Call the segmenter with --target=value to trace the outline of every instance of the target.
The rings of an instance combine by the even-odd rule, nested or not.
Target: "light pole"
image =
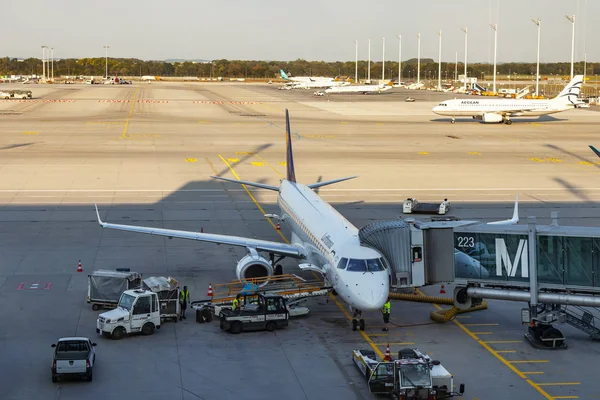
[[[370,75],[371,53],[371,41],[372,40],[368,39],[368,75],[367,80],[370,85],[371,78],[370,80]]]
[[[46,58],[46,53],[45,51],[47,47],[48,46],[41,46],[42,48],[42,62],[43,72],[42,70],[43,75],[42,76],[44,80],[46,76],[45,67]]]
[[[105,79],[109,78],[108,77],[108,69],[107,64],[108,54],[108,50],[109,46],[108,45],[104,45],[103,47],[105,50]]]
[[[466,27],[461,30],[465,33],[465,56],[464,75],[464,81],[465,85],[464,86],[466,91],[467,85],[467,62],[468,42],[468,31],[467,27]]]
[[[418,43],[418,47],[417,62],[417,84],[420,84],[420,33],[417,34]]]
[[[587,57],[587,53],[584,53],[584,67],[583,78],[583,82],[584,84],[586,79]]]
[[[355,83],[358,83],[358,78],[357,80],[358,72],[358,40],[355,40]]]
[[[439,55],[438,62],[438,90],[442,91],[441,90],[441,56],[442,36],[442,32],[440,29],[438,33],[439,37],[439,52],[438,57]]]
[[[383,84],[385,73],[385,37],[383,37],[382,40],[382,47],[383,45],[382,52],[382,80],[381,84]]]
[[[539,86],[539,62],[540,42],[540,35],[541,21],[539,18],[536,20],[532,19],[532,22],[537,25],[538,29],[537,44],[537,56],[536,77],[536,90],[535,94],[536,98],[538,96]]]
[[[458,61],[458,52],[455,52],[455,66],[454,81],[457,81]]]
[[[492,24],[490,25],[494,31],[494,59],[493,72],[494,76],[493,81],[493,92],[496,93],[496,79],[497,71],[496,73],[497,59],[497,24]]]
[[[401,40],[402,36],[400,35],[398,35],[399,45],[399,49],[398,68],[398,85],[400,85],[401,81],[401,75],[402,77],[401,70],[401,50],[402,52]]]
[[[570,78],[573,79],[574,73],[574,55],[575,35],[575,15],[567,15],[565,16],[572,24],[572,39],[571,60],[571,74]]]
[[[54,50],[54,48],[51,48],[51,78],[53,83],[54,75],[53,70],[54,58],[53,54]]]

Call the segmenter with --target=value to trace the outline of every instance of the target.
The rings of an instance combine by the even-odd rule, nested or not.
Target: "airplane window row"
[[[312,233],[310,231],[295,214],[291,212],[291,210],[287,205],[287,204],[282,203],[284,210],[285,211],[296,221],[299,226],[303,231],[316,246],[321,253],[326,254],[325,248],[321,245],[320,241],[316,239]]]
[[[386,268],[384,263],[382,259],[370,259],[366,260],[362,259],[352,259],[342,258],[338,265],[338,269],[346,269],[347,271],[362,272],[371,272],[382,271]]]

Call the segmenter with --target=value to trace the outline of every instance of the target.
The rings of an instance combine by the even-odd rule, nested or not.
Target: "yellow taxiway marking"
[[[346,121],[340,121],[340,124],[348,124],[348,122]]]
[[[484,335],[493,334],[493,332],[482,332],[472,331],[473,334],[478,335]]]
[[[538,391],[542,396],[548,400],[552,400],[555,398],[546,392],[538,385],[526,377],[527,376],[513,365],[512,364],[516,362],[511,362],[502,357],[497,351],[491,348],[488,344],[494,342],[486,342],[481,340],[466,327],[456,319],[453,319],[452,322],[483,347],[503,364]],[[514,342],[520,343],[520,341],[494,341],[497,343],[505,343],[509,342],[516,343]],[[437,304],[433,304],[439,311],[443,308]],[[425,295],[421,290],[417,289],[420,295]]]
[[[496,352],[500,354],[505,353],[516,353],[516,350],[497,350]]]
[[[500,340],[496,341],[486,341],[482,343],[489,344],[499,344],[516,343],[520,343],[523,341],[517,340]]]
[[[577,399],[580,397],[578,396],[571,395],[567,395],[565,396],[553,396],[553,399]]]
[[[513,361],[507,361],[512,364],[529,363],[547,363],[550,361],[548,360],[517,360]]]
[[[482,153],[478,152],[468,152],[468,154],[473,155],[479,155]]]
[[[471,323],[467,324],[462,324],[465,326],[497,326],[500,324],[496,323]]]
[[[264,166],[264,163],[262,162],[251,162],[251,166],[252,165],[256,167]]]
[[[582,383],[578,382],[554,382],[550,383],[535,383],[539,386],[562,386],[575,385],[579,385]]]
[[[579,161],[578,164],[586,166],[594,166],[595,164],[590,162],[584,161]]]
[[[528,159],[531,161],[540,162],[544,162],[544,160],[539,158],[533,157]]]
[[[287,165],[286,161],[281,161],[277,163],[281,166],[285,166]]]
[[[126,122],[124,121],[89,121],[85,123],[88,124],[122,124]]]
[[[538,371],[533,371],[529,372],[522,372],[523,374],[528,375],[539,374],[537,375],[541,374],[544,374],[544,372]]]
[[[127,134],[127,133],[129,122],[133,112],[136,100],[137,94],[139,90],[139,88],[137,88],[133,95],[133,99],[132,100],[127,118],[126,117],[125,125],[122,132],[121,137],[121,138],[125,139],[130,137]]]
[[[231,163],[238,163],[239,161],[239,159],[237,158],[228,158],[227,160]]]
[[[22,133],[25,135],[38,135],[39,133],[40,132],[32,131],[27,131]]]
[[[370,336],[374,337],[378,337],[389,336],[389,334],[387,333],[383,334],[385,333],[380,333],[382,334],[367,334]]]
[[[564,160],[552,157],[547,157],[549,158],[545,158],[545,160],[550,162],[557,163],[562,163],[563,161]]]
[[[376,125],[384,125],[384,123],[382,122],[377,122]]]
[[[262,157],[257,154],[254,153],[253,155],[260,160],[263,165],[266,165],[277,174],[280,178],[284,178],[284,175],[279,172],[274,166]]]
[[[419,155],[429,155],[429,152],[418,152]]]
[[[197,161],[197,159],[195,158],[185,158],[185,162],[192,163],[198,162]]]
[[[239,155],[249,155],[254,153],[251,152],[237,152],[234,154]]]
[[[389,344],[390,346],[399,345],[397,346],[404,345],[413,345],[416,343],[414,342],[392,342],[388,343],[377,343],[378,346],[386,346]]]
[[[365,332],[361,330],[358,331],[365,340],[376,353],[381,358],[385,357],[383,353]],[[347,319],[351,321],[352,317],[343,305],[339,301],[335,296],[330,293],[329,294],[330,297],[346,317]],[[264,215],[265,211],[245,185],[242,184],[242,186],[250,198],[262,214]],[[289,240],[284,236],[280,229],[278,231],[275,225],[270,218],[267,218],[267,221],[272,227],[280,236],[285,243],[290,244]],[[222,161],[228,168],[236,178],[238,180],[242,180],[235,171],[233,167],[219,154],[219,157]],[[207,162],[212,165],[207,158]],[[215,170],[213,166],[213,171]]]

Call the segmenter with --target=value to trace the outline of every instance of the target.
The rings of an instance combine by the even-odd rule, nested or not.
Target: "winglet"
[[[289,114],[288,109],[285,110],[286,122],[286,156],[287,176],[287,180],[291,182],[296,182],[296,179],[293,158],[292,145],[291,130],[290,125]]]
[[[95,203],[95,208],[97,216],[98,223],[102,226],[104,226],[105,223],[101,220],[98,209],[97,205]]]
[[[599,157],[600,157],[600,153],[594,146],[590,145],[589,144],[590,149]]]

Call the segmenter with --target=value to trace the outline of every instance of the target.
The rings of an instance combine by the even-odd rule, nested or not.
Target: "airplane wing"
[[[263,251],[296,258],[305,258],[302,248],[299,246],[283,243],[241,237],[224,235],[174,230],[158,228],[115,224],[104,222],[101,220],[97,206],[95,204],[98,223],[104,228],[154,235],[201,241],[250,248],[254,249],[258,251]]]

